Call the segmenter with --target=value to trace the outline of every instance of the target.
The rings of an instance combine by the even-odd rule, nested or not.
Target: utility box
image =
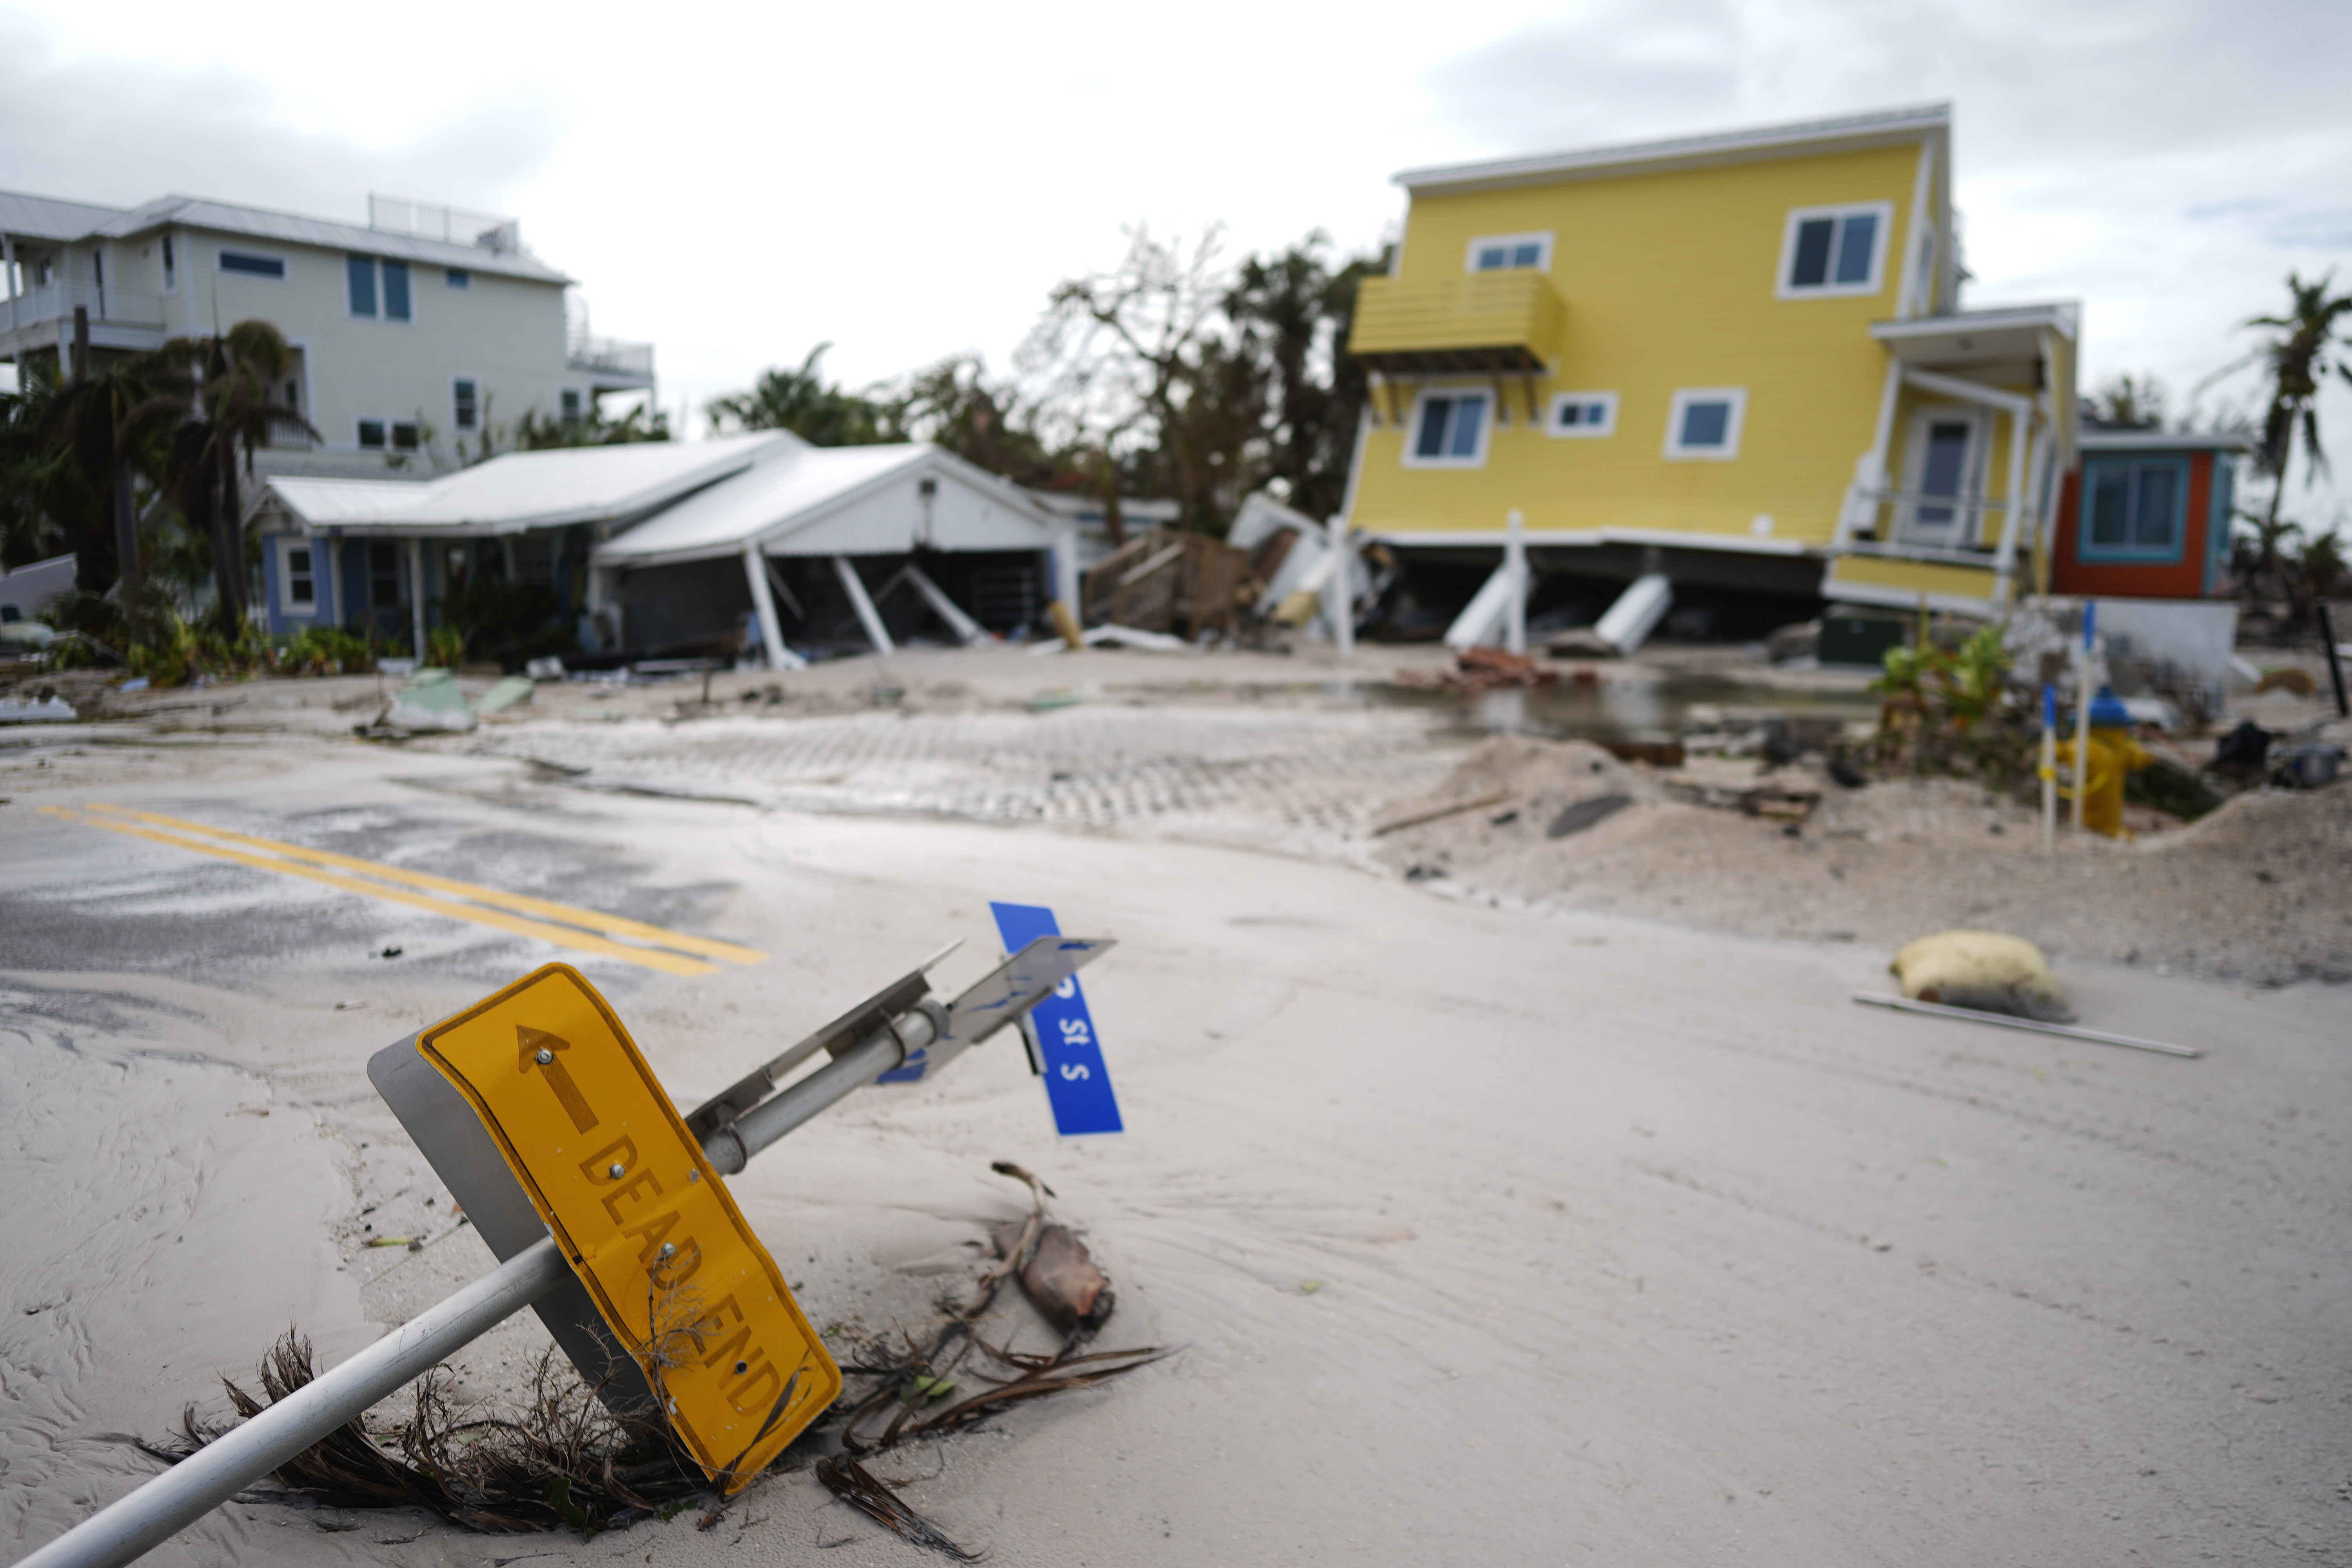
[[[1904,611],[1853,605],[1832,605],[1823,610],[1817,651],[1819,664],[1881,668],[1885,651],[1910,641],[1916,617]]]

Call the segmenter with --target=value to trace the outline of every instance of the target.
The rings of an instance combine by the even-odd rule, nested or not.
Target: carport
[[[592,552],[602,602],[620,605],[629,642],[642,645],[680,643],[725,632],[752,618],[762,657],[771,668],[796,668],[803,662],[785,643],[786,613],[806,641],[841,625],[878,652],[893,652],[900,637],[933,617],[966,644],[1038,620],[1049,597],[1076,603],[1075,525],[1052,514],[1020,489],[928,443],[793,450],[782,453],[670,506]]]

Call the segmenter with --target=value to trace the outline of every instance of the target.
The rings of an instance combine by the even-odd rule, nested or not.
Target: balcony
[[[572,371],[589,376],[598,392],[648,389],[655,384],[654,347],[652,343],[574,332],[567,337],[567,365]]]
[[[1349,340],[1349,351],[1375,373],[1391,377],[1444,374],[1535,375],[1546,374],[1564,335],[1566,308],[1544,274],[1525,269],[1418,282],[1378,276],[1362,281]]]
[[[89,311],[92,344],[100,348],[142,350],[161,347],[165,336],[164,301],[161,296],[89,283],[56,281],[0,302],[0,358],[15,358],[28,348],[55,345],[70,337],[70,323],[77,307]]]

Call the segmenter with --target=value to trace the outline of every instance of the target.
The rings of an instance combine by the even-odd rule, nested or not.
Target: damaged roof
[[[772,554],[890,553],[929,543],[950,549],[1040,549],[1047,545],[1055,521],[1035,498],[1007,481],[932,445],[916,443],[840,447],[804,447],[770,460],[668,508],[594,552],[601,564],[644,566],[739,554],[754,542]],[[934,483],[928,496],[919,489],[926,479]]]
[[[651,442],[509,454],[429,481],[273,477],[264,482],[268,496],[303,530],[390,533],[506,534],[591,521],[625,526],[685,496],[779,456],[805,448],[805,443],[788,432],[762,430],[694,443]]]

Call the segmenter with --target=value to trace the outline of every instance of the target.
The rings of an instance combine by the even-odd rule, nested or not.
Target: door
[[[1979,495],[1979,474],[1984,460],[1983,418],[1971,411],[1930,408],[1915,416],[1909,442],[1905,489],[1912,499],[1900,509],[1897,539],[1903,542],[1945,548],[1965,548],[1977,544],[1980,531],[1976,510],[1969,504]],[[1935,504],[1947,497],[1955,504]]]

